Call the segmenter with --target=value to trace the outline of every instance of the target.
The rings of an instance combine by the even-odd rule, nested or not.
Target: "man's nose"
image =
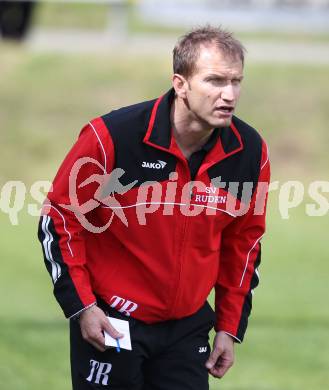
[[[221,96],[223,100],[228,101],[233,101],[235,97],[233,85],[231,83],[227,83],[222,89],[222,93]]]

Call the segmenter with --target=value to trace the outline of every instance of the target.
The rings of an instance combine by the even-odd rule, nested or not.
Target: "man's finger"
[[[231,366],[223,367],[216,367],[216,366],[209,370],[209,371],[211,375],[217,378],[222,378],[224,376]]]
[[[209,369],[213,368],[216,364],[218,359],[222,352],[222,350],[218,348],[215,348],[211,353],[206,363],[206,367]]]
[[[124,335],[116,330],[110,323],[107,318],[103,324],[103,330],[107,332],[111,337],[116,339],[118,338],[122,338]]]
[[[213,377],[218,378],[222,378],[223,374],[224,375],[222,371],[218,368],[214,367],[213,368],[209,370],[209,372]]]
[[[103,352],[106,349],[105,344],[105,339],[101,331],[101,329],[99,333],[85,333],[83,337],[85,341],[86,341],[92,345],[97,349]]]
[[[233,364],[233,361],[219,359],[217,363],[209,370],[210,374],[218,378],[222,378]]]
[[[100,344],[100,343],[91,339],[87,341],[98,350],[102,352],[103,352],[107,349],[106,348],[104,344]]]

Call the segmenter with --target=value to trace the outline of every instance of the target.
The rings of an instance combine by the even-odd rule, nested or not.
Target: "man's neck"
[[[196,118],[191,117],[186,107],[182,106],[184,103],[178,99],[174,99],[171,109],[170,117],[173,130],[173,135],[175,138],[176,142],[183,154],[187,159],[195,152],[201,149],[203,145],[205,145],[208,140],[213,132],[214,128],[210,128],[203,124]]]

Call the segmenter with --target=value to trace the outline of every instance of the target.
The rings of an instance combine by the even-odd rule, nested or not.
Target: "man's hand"
[[[206,366],[208,369],[210,374],[217,378],[222,378],[228,370],[233,364],[234,360],[234,343],[233,338],[224,332],[220,331],[216,334],[213,345],[213,349],[207,362],[206,361]]]
[[[80,324],[81,332],[83,339],[87,341],[97,349],[102,352],[106,351],[105,343],[105,339],[103,331],[106,331],[111,337],[116,338],[121,338],[124,336],[117,331],[109,322],[106,316],[102,310],[96,306],[92,306],[81,313],[80,320],[79,319]]]

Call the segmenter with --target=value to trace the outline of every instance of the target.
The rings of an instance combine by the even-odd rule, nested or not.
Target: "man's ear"
[[[175,88],[176,95],[182,99],[184,99],[186,98],[186,94],[188,87],[188,83],[186,79],[182,75],[175,73],[172,77],[172,83],[174,90]]]

